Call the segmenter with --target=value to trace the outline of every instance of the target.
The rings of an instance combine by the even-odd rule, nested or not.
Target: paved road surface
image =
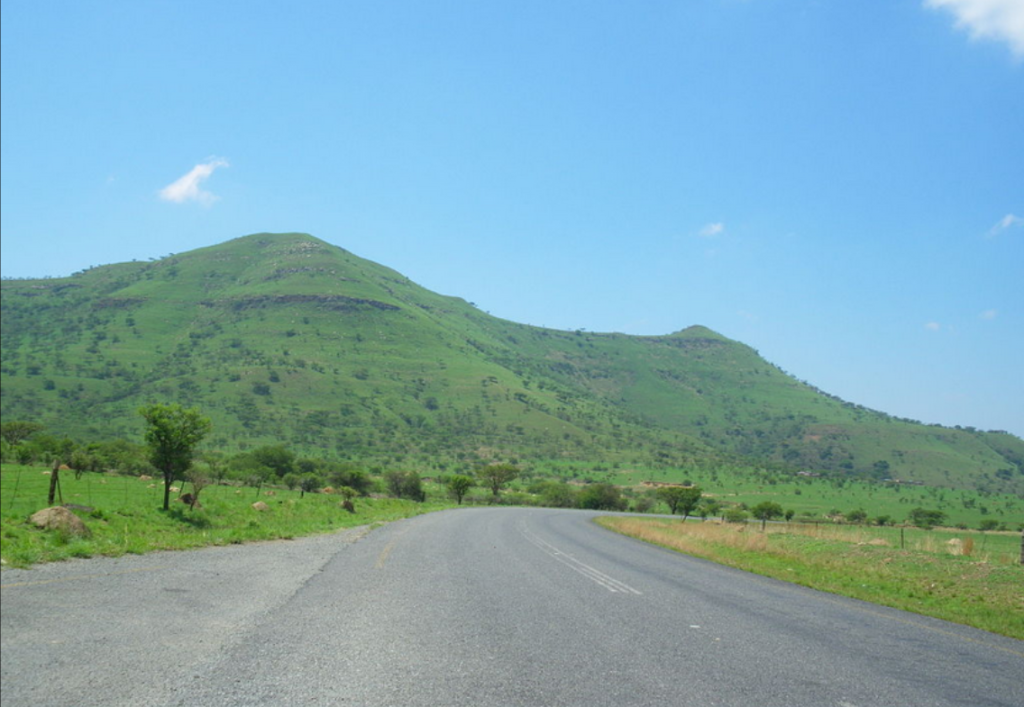
[[[1024,705],[1024,642],[820,593],[717,566],[623,538],[592,524],[586,512],[495,508],[436,513],[384,526],[303,540],[51,565],[28,571],[4,570],[0,619],[3,707],[69,705],[654,705],[830,707],[904,706],[1017,707]]]

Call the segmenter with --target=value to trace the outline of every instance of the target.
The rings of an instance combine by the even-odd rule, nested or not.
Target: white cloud
[[[205,205],[210,205],[219,198],[213,194],[200,188],[200,184],[212,175],[217,168],[229,166],[228,160],[220,158],[211,158],[207,162],[198,164],[189,172],[174,182],[160,190],[159,194],[161,199],[176,203],[183,203],[189,201],[197,201]]]
[[[1024,219],[1011,213],[1005,216],[1001,219],[992,227],[988,233],[989,237],[995,237],[1007,230],[1016,226],[1024,225]]]
[[[986,320],[994,320],[998,314],[997,310],[993,309],[989,309],[984,311],[979,314],[979,318]]]
[[[705,238],[712,238],[722,234],[725,230],[725,225],[721,222],[714,222],[706,225],[699,231],[698,235]]]
[[[929,331],[940,331],[942,326],[938,323],[933,321],[925,324],[924,328]]]
[[[1024,3],[1020,0],[924,0],[925,7],[944,9],[952,12],[956,19],[956,27],[968,30],[973,39],[990,39],[1007,43],[1015,57],[1024,59]]]

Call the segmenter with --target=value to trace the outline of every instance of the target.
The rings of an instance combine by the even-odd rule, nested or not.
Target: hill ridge
[[[467,455],[556,459],[606,459],[616,463],[671,466],[739,460],[857,477],[914,479],[931,483],[1024,491],[1024,442],[1010,435],[914,424],[834,398],[783,372],[748,346],[697,324],[660,337],[553,330],[490,317],[462,299],[430,292],[399,273],[306,233],[259,233],[152,261],[98,266],[62,279],[2,281],[2,411],[4,419],[36,419],[55,432],[82,437],[139,436],[138,405],[151,401],[175,401],[200,406],[215,419],[215,443],[234,450],[272,441],[349,458],[433,460],[440,465]]]

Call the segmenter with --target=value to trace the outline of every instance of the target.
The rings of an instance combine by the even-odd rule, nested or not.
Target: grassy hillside
[[[211,445],[229,450],[281,442],[302,452],[391,463],[415,462],[440,467],[463,460],[491,457],[598,461],[659,468],[742,460],[831,473],[1024,493],[1024,441],[1009,435],[918,425],[839,401],[792,378],[758,356],[753,349],[698,326],[662,338],[558,331],[520,325],[488,316],[462,300],[433,294],[396,272],[303,234],[259,234],[151,262],[103,266],[62,279],[4,281],[2,289],[2,412],[4,420],[40,421],[49,431],[82,439],[141,436],[140,404],[173,401],[200,407],[215,422]]]

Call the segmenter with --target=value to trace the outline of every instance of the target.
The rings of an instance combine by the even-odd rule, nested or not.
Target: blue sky
[[[0,7],[0,140],[0,268],[4,277],[61,276],[95,265],[166,256],[261,231],[304,231],[399,271],[434,291],[463,297],[498,317],[555,328],[661,335],[700,323],[752,346],[788,372],[848,400],[914,420],[1024,432],[1024,0],[918,0],[460,1],[204,2],[5,0]]]

